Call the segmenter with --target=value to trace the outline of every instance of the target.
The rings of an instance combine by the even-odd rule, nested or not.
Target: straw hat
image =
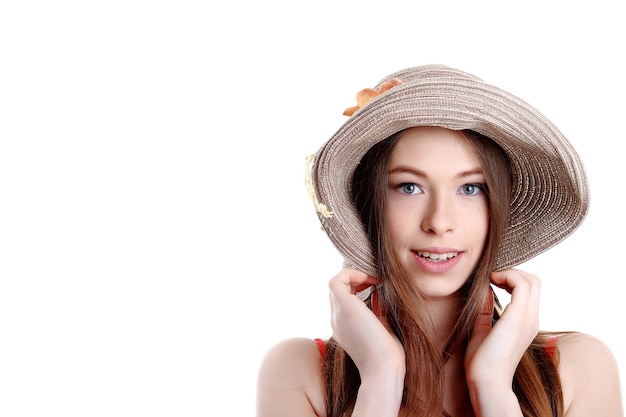
[[[315,205],[322,227],[344,258],[346,266],[352,266],[372,275],[377,275],[377,269],[363,225],[351,199],[351,180],[355,168],[369,148],[399,131],[416,126],[437,126],[455,130],[470,129],[490,138],[499,144],[509,158],[513,174],[513,185],[509,224],[504,232],[496,265],[498,270],[523,263],[560,242],[576,230],[587,214],[589,203],[588,185],[583,165],[571,144],[544,115],[521,99],[462,71],[442,65],[425,65],[406,69],[392,74],[384,79],[373,89],[364,89],[357,98],[361,105],[345,111],[349,115],[355,112],[326,143],[308,160],[306,183]]]

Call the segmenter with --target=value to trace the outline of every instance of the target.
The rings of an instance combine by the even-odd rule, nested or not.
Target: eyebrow
[[[411,174],[425,178],[429,178],[428,177],[427,173],[419,169],[407,166],[400,165],[400,166],[394,168],[389,171],[389,175],[394,174],[403,173],[407,173]],[[463,178],[475,175],[484,175],[483,170],[479,167],[473,169],[462,171],[456,174],[455,178]]]

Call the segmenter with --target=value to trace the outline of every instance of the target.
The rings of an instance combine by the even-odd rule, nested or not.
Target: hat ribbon
[[[329,211],[325,204],[320,203],[316,195],[313,185],[311,174],[311,165],[316,155],[315,153],[306,157],[305,168],[305,185],[308,192],[309,196],[313,202],[316,210],[320,215],[326,218],[332,218],[333,212]]]

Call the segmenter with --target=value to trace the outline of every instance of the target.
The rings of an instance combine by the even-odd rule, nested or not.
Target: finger
[[[508,269],[491,274],[491,280],[495,285],[506,290],[511,296],[510,302],[504,310],[503,315],[508,311],[507,317],[515,316],[517,321],[523,321],[530,325],[531,324],[538,321],[538,316],[539,300],[541,284],[539,279],[535,276],[519,270],[513,269]]]
[[[511,302],[516,300],[520,302],[520,304],[525,304],[528,302],[533,290],[533,276],[514,269],[505,270],[491,273],[491,282],[496,286],[504,290],[511,295]]]
[[[491,282],[495,285],[505,290],[510,294],[514,296],[538,296],[540,291],[541,285],[539,278],[534,275],[518,270],[512,269],[491,273]]]
[[[360,291],[364,290],[368,287],[377,283],[377,279],[358,270],[350,268],[345,268],[328,283],[332,290],[338,287],[348,287],[351,293],[355,294]]]
[[[519,284],[525,282],[531,284],[540,284],[538,277],[518,269],[511,268],[491,273],[490,279],[493,284],[509,292]]]

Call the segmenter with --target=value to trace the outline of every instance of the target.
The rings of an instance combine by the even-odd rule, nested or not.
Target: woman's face
[[[394,252],[418,289],[428,298],[447,297],[456,292],[467,280],[475,268],[484,248],[488,231],[488,205],[485,190],[485,177],[478,159],[469,143],[459,132],[435,127],[419,127],[409,129],[402,133],[391,156],[387,197],[387,222]]]

